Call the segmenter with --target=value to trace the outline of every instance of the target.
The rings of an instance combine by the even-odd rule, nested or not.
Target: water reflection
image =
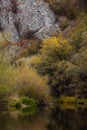
[[[57,108],[57,109],[54,110],[52,114],[51,112],[50,119],[48,126],[48,129],[51,130],[87,130],[87,110],[83,109],[85,110],[74,110],[72,109],[68,110],[70,109],[66,110],[61,110]]]
[[[49,111],[47,111],[34,113],[33,115],[24,115],[23,113],[23,115],[16,112],[1,112],[0,115],[0,130],[87,130],[87,109],[68,109],[64,110],[57,108],[54,109]]]

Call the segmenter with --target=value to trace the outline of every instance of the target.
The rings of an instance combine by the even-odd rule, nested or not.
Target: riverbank
[[[65,109],[70,109],[83,108],[87,108],[87,99],[83,98],[79,98],[72,96],[74,97],[62,96],[61,97],[55,100],[55,102],[56,106],[60,106],[58,107]]]

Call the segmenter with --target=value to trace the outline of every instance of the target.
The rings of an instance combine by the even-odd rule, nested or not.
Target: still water
[[[29,115],[21,114],[17,112],[0,112],[0,130],[87,130],[87,109],[64,109],[66,110],[62,109],[56,108],[51,110],[47,111],[49,110],[41,111],[37,112],[32,115]]]

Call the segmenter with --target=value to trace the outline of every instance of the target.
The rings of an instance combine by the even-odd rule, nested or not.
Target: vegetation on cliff
[[[26,106],[26,102],[31,103],[27,105],[32,105],[35,103],[34,105],[37,106],[36,104],[43,106],[51,103],[49,102],[54,100],[52,99],[59,98],[59,101],[64,102],[72,102],[83,103],[87,102],[86,97],[87,99],[87,15],[86,11],[81,8],[80,7],[78,11],[77,9],[77,4],[75,9],[74,4],[75,3],[71,3],[68,5],[65,3],[60,2],[60,4],[55,5],[55,0],[51,1],[47,0],[50,2],[52,8],[56,10],[56,12],[54,11],[59,18],[62,17],[66,17],[68,22],[68,24],[66,24],[66,20],[65,19],[65,23],[60,24],[61,30],[59,34],[55,33],[52,37],[45,39],[42,41],[38,39],[30,39],[30,36],[28,40],[31,44],[27,44],[26,45],[27,41],[24,40],[17,43],[10,43],[7,37],[2,38],[3,36],[0,39],[0,96],[3,100],[4,98],[8,100],[8,102],[12,100],[14,104],[20,106],[20,101],[21,97],[23,99],[21,103],[23,103],[23,101]],[[11,46],[15,46],[16,44],[19,48],[21,46],[22,51],[17,54],[18,56],[11,61],[10,63],[5,60],[5,51]],[[64,13],[65,9],[66,11],[64,15]],[[74,8],[75,10],[72,9]]]

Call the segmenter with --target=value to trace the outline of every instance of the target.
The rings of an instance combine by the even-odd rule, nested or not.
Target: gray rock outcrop
[[[53,13],[48,4],[43,2],[42,0],[0,0],[0,31],[5,31],[9,33],[11,38],[11,41],[20,41],[22,39],[26,39],[26,36],[28,39],[31,35],[31,34],[38,38],[42,39],[46,38],[50,36],[54,33],[60,30],[59,29],[58,22],[57,24]]]

